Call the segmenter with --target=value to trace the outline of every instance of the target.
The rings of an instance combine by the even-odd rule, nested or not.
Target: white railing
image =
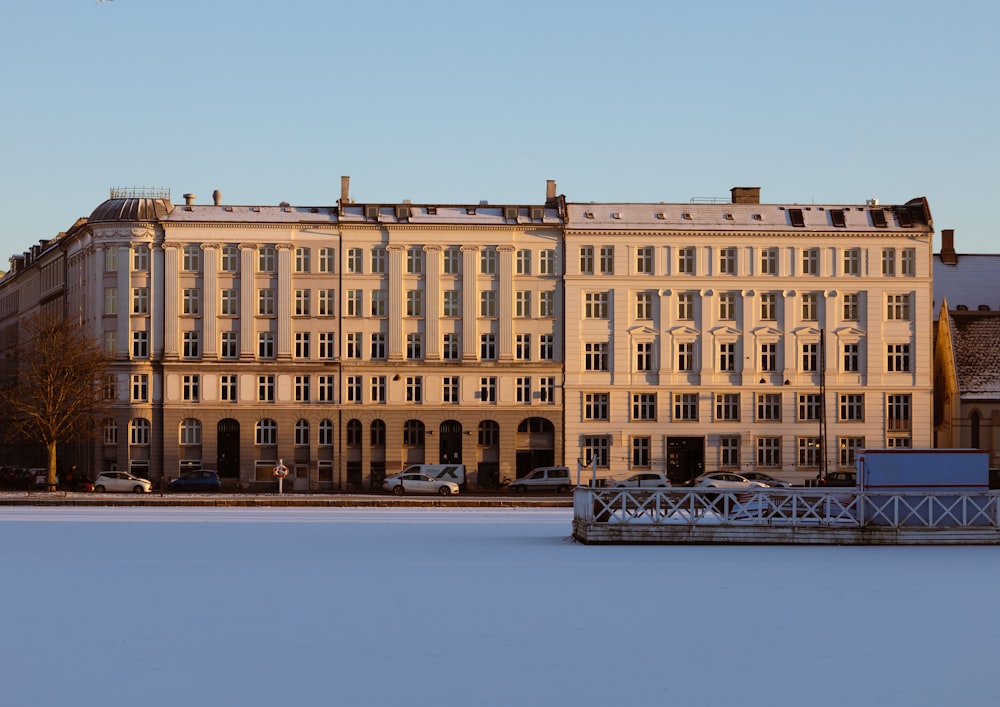
[[[997,528],[997,494],[993,492],[920,492],[860,494],[856,489],[772,488],[749,491],[729,491],[714,489],[595,489],[579,487],[574,496],[574,519],[585,523],[685,525],[689,526],[712,525],[857,528],[862,526],[941,528]]]

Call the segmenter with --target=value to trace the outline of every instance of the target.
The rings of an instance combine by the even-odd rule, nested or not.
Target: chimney
[[[194,204],[194,201],[197,195],[193,193],[187,193],[182,195],[185,201],[185,205],[189,206]]]
[[[555,180],[547,180],[546,187],[546,202],[553,200],[556,196],[556,184]]]
[[[212,197],[214,205],[217,206],[221,205],[221,199],[222,195],[220,190],[217,189],[213,191]]]
[[[341,195],[339,203],[342,205],[345,205],[349,203],[349,194],[350,176],[341,176]]]
[[[731,202],[734,204],[760,204],[760,187],[735,187],[731,189]]]
[[[954,229],[942,229],[941,234],[942,239],[940,259],[943,264],[948,264],[953,265],[957,264],[957,254],[954,248]]]

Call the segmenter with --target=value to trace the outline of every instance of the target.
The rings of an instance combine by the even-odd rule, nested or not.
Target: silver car
[[[558,466],[542,467],[534,469],[527,475],[512,482],[509,487],[509,491],[522,493],[530,490],[541,491],[553,491],[560,493],[569,491],[572,486],[568,467]]]
[[[113,471],[99,473],[93,484],[95,492],[120,492],[147,493],[151,491],[152,484],[149,480],[133,476],[129,472]]]
[[[669,488],[672,484],[666,475],[662,473],[650,472],[644,472],[633,475],[624,480],[612,484],[610,488]]]
[[[696,488],[742,489],[762,488],[766,488],[768,484],[758,481],[751,480],[739,474],[728,472],[718,472],[701,475],[692,481],[691,485]]]
[[[404,472],[386,478],[382,485],[383,489],[398,495],[403,495],[407,493],[419,493],[438,494],[444,496],[459,494],[459,484],[443,479],[437,479],[425,474],[417,472]]]

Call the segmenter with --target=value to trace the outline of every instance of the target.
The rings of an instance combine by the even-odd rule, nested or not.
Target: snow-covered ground
[[[570,541],[571,509],[266,509],[0,508],[0,704],[15,707],[78,705],[120,706],[479,705],[713,705],[880,705],[994,705],[1000,698],[996,668],[1000,651],[1000,548],[986,547],[583,546]]]

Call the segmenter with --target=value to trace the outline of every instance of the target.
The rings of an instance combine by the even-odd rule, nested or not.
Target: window
[[[778,275],[778,249],[774,247],[761,249],[760,254],[761,255],[760,268],[761,274],[774,275]]]
[[[295,334],[295,358],[309,358],[309,331],[297,331]]]
[[[515,294],[515,316],[520,318],[529,317],[531,316],[531,291],[517,291]]]
[[[371,251],[370,257],[371,273],[374,274],[385,274],[387,270],[387,254],[385,248],[379,247],[374,247]]]
[[[294,303],[295,309],[294,314],[298,316],[308,316],[311,314],[310,303],[310,289],[296,289],[294,292]]]
[[[149,420],[138,418],[130,421],[130,445],[143,446],[149,445],[150,441],[150,434],[151,426]]]
[[[819,343],[806,343],[802,345],[802,366],[801,370],[804,372],[814,372],[818,371],[819,347]]]
[[[677,371],[691,371],[696,370],[695,350],[695,346],[693,342],[682,342],[677,344]]]
[[[698,421],[698,393],[680,393],[674,395],[674,421]]]
[[[653,317],[653,293],[649,292],[640,292],[635,295],[635,318],[638,320],[651,320]]]
[[[386,341],[386,334],[382,332],[375,332],[371,334],[371,359],[385,359],[387,356]]]
[[[103,428],[103,444],[108,445],[117,445],[118,441],[118,425],[113,419],[108,419],[104,421]]]
[[[196,272],[200,271],[200,261],[201,251],[199,246],[193,245],[189,245],[183,247],[182,254],[182,270],[188,272]]]
[[[458,318],[460,315],[461,308],[460,290],[445,290],[443,293],[443,309],[442,316],[449,318]]]
[[[480,378],[480,397],[482,402],[489,403],[497,403],[497,385],[498,379],[494,376],[485,376]]]
[[[275,375],[267,375],[258,375],[258,402],[275,402]]]
[[[352,317],[358,317],[363,316],[362,303],[362,290],[358,289],[344,291],[345,311],[345,316]],[[413,292],[408,290],[408,300],[409,298],[409,292]]]
[[[632,446],[631,461],[632,468],[649,468],[651,456],[650,451],[651,445],[651,441],[649,437],[634,437],[631,441]]]
[[[821,419],[822,413],[822,396],[818,394],[803,394],[798,396],[798,421],[817,421]]]
[[[311,269],[310,257],[311,253],[309,248],[300,247],[295,249],[295,255],[294,268],[296,273],[309,273]]]
[[[320,421],[319,425],[318,444],[322,447],[331,447],[333,444],[333,425],[331,420],[325,419]]]
[[[132,314],[137,315],[145,315],[149,313],[149,299],[148,288],[142,287],[132,289]]]
[[[527,376],[517,377],[515,382],[516,402],[525,404],[529,404],[531,401],[531,378]]]
[[[484,247],[480,252],[480,274],[489,275],[496,275],[498,267],[498,256],[496,248],[492,247]]]
[[[275,421],[270,419],[264,419],[257,422],[255,428],[255,443],[259,446],[272,446],[277,444],[277,425]]]
[[[820,467],[821,455],[821,439],[817,437],[800,437],[798,440],[798,467],[801,469],[817,469]]]
[[[736,343],[721,343],[719,346],[719,371],[732,372],[736,370]]]
[[[636,249],[636,272],[639,274],[654,274],[654,250],[652,246],[644,246]]]
[[[296,402],[310,402],[310,376],[306,375],[296,375],[294,378],[294,398]]]
[[[320,273],[335,273],[335,250],[332,248],[320,248],[318,255],[318,265]]]
[[[198,402],[200,399],[200,376],[197,374],[182,375],[182,400],[190,402]]]
[[[865,447],[864,441],[864,437],[841,437],[839,440],[839,466],[855,469],[855,461],[857,453]]]
[[[258,357],[264,359],[275,358],[274,334],[271,332],[258,332]]]
[[[678,250],[678,272],[682,274],[695,274],[695,247],[685,247]]]
[[[515,272],[519,275],[531,275],[531,251],[529,250],[523,249],[516,252],[515,261]]]
[[[757,467],[762,468],[777,468],[781,466],[781,437],[764,437],[757,439]]]
[[[761,320],[770,321],[777,321],[777,293],[762,293],[760,296],[760,316]]]
[[[351,248],[347,250],[347,257],[346,264],[347,272],[353,274],[361,274],[363,270],[363,250],[360,248]]]
[[[444,250],[443,259],[443,270],[445,274],[454,275],[460,274],[461,253],[459,248],[454,247],[450,247]]]
[[[556,262],[555,257],[557,253],[553,250],[542,250],[539,255],[539,274],[552,275],[556,275]]]
[[[496,342],[496,336],[491,333],[485,333],[480,336],[480,359],[485,360],[495,360],[497,355]]]
[[[117,314],[117,295],[118,291],[117,288],[109,287],[104,289],[104,314],[107,315],[112,316]]]
[[[220,333],[220,356],[223,358],[237,358],[239,354],[238,349],[238,343],[237,332],[229,331]]]
[[[593,342],[584,344],[584,369],[588,371],[609,371],[608,364],[609,342]]]
[[[782,402],[780,393],[776,394],[757,394],[757,421],[769,421],[767,422],[781,421],[781,406]]]
[[[777,343],[765,343],[760,345],[760,370],[763,372],[773,372],[777,371]]]
[[[318,297],[318,316],[335,316],[334,301],[334,290],[321,289],[317,291]]]
[[[845,293],[843,296],[843,319],[846,321],[860,321],[860,297],[858,293]]]
[[[224,316],[238,316],[238,293],[236,289],[224,289],[220,291],[220,314]]]
[[[820,275],[820,252],[818,248],[809,248],[802,251],[802,273],[805,275]]]
[[[148,349],[148,332],[142,331],[134,331],[132,335],[132,358],[147,358],[149,354]]]
[[[103,375],[102,386],[102,394],[104,400],[115,400],[118,396],[118,379],[116,375],[110,374]]]
[[[499,432],[500,432],[498,423],[490,420],[487,420],[480,423],[478,430],[478,446],[485,447],[495,447],[499,446],[500,439]]]
[[[333,332],[320,332],[318,336],[319,340],[318,351],[318,358],[326,360],[334,359],[335,355],[335,336]],[[303,343],[305,346],[304,351],[308,356],[308,333]]]
[[[443,339],[442,355],[445,360],[460,360],[459,337],[458,333],[445,333]]]
[[[406,291],[406,316],[411,317],[423,317],[423,290],[417,289],[411,289]]]
[[[609,310],[609,301],[610,297],[609,292],[587,292],[585,295],[584,317],[590,319],[607,319]]]
[[[555,316],[555,291],[543,291],[539,293],[539,302],[540,306],[539,311],[539,316],[545,318],[551,318]]]
[[[679,320],[693,320],[695,315],[694,310],[695,297],[693,293],[680,293],[677,297],[677,303],[678,307],[677,314]]]
[[[657,418],[657,397],[656,393],[636,393],[632,395],[632,409],[631,413],[633,421],[655,421]]]
[[[361,445],[363,427],[360,421],[356,419],[352,419],[347,423],[345,431],[345,445],[348,447],[357,447]]]
[[[554,360],[554,336],[551,334],[543,334],[539,336],[539,360]]]
[[[610,393],[584,393],[583,416],[586,421],[600,421],[609,419],[609,407]]]
[[[910,354],[910,344],[890,344],[887,348],[887,371],[892,372],[909,372],[911,369]]]
[[[614,246],[601,246],[599,253],[599,268],[601,274],[610,275],[614,273]]]
[[[404,423],[403,434],[403,444],[406,446],[422,446],[424,443],[424,438],[425,428],[423,423],[418,420],[408,420]]]
[[[409,247],[406,252],[406,272],[409,274],[422,274],[424,270],[424,253],[422,247]]]
[[[611,437],[604,435],[597,436],[585,436],[582,438],[583,454],[584,461],[586,466],[594,466],[598,468],[609,468],[610,456]]]
[[[888,248],[882,250],[882,274],[886,276],[893,276],[896,274],[895,269],[895,249]]]
[[[409,360],[418,360],[422,359],[422,333],[408,333],[406,339],[406,358]]]
[[[531,334],[516,334],[514,344],[514,359],[523,361],[531,359]]]
[[[647,372],[653,370],[653,350],[654,346],[653,342],[636,342],[635,349],[635,371]]]
[[[238,271],[239,259],[239,250],[238,246],[232,245],[227,245],[222,248],[221,255],[221,263],[220,267],[223,272],[228,272],[233,273]]]
[[[137,245],[132,248],[132,270],[136,272],[147,272],[149,269],[149,247],[146,245]],[[106,271],[111,272],[117,271],[117,250],[110,248],[107,252],[110,257],[106,262]]]
[[[457,376],[445,376],[442,380],[442,400],[446,403],[458,404],[460,402],[459,391],[459,382],[460,378]]]
[[[370,309],[372,317],[385,317],[387,314],[386,298],[387,294],[386,290],[380,289],[375,289],[370,291],[370,298],[371,304]]]
[[[370,379],[370,398],[372,403],[385,404],[387,399],[386,394],[386,376],[372,376]]]
[[[233,374],[224,374],[220,376],[220,400],[227,402],[237,402],[237,376]]]
[[[406,402],[419,403],[422,401],[422,376],[407,376],[405,379],[405,398]]]
[[[716,408],[715,420],[719,421],[740,421],[740,393],[725,393],[723,394],[716,394],[715,398]]]
[[[887,406],[888,430],[893,432],[900,431],[909,431],[911,428],[911,395],[907,394],[897,394],[887,396]],[[978,448],[978,443],[972,446]]]
[[[740,469],[740,440],[739,436],[721,436],[719,441],[720,443],[720,467],[726,469]]]
[[[737,295],[734,293],[721,293],[719,296],[719,319],[732,321],[736,319],[736,309]]]
[[[843,275],[859,276],[861,273],[861,252],[860,248],[852,248],[843,250]]]
[[[550,404],[554,404],[555,400],[555,377],[551,376],[544,376],[539,378],[539,401]]]
[[[131,389],[132,387],[131,398],[132,402],[147,402],[149,394],[148,385],[148,374],[136,374],[131,376]]]
[[[182,357],[187,358],[196,358],[200,357],[200,333],[196,331],[184,331],[182,339]]]
[[[842,394],[839,398],[839,420],[845,422],[851,421],[858,422],[864,421],[864,394]]]
[[[843,372],[860,372],[860,345],[857,343],[849,343],[843,345]]]
[[[480,292],[480,316],[485,317],[492,318],[497,316],[497,301],[496,292],[492,290],[485,290]]]
[[[580,249],[580,270],[582,274],[594,274],[594,246],[582,246]]]
[[[350,359],[362,359],[362,353],[361,332],[347,332],[345,335],[345,358]]]
[[[363,402],[362,393],[362,377],[358,375],[351,375],[345,377],[345,389],[346,401],[350,403],[360,404]]]
[[[258,252],[258,271],[264,273],[272,273],[276,271],[276,250],[274,246],[261,246]]]
[[[801,301],[801,311],[802,319],[808,321],[814,321],[818,320],[818,295],[815,293],[803,293]]]
[[[915,277],[916,271],[916,250],[912,248],[907,248],[902,250],[901,255],[900,271],[903,276]]]
[[[299,419],[301,420],[296,421],[294,428],[294,446],[308,446],[310,442],[309,437],[309,425],[308,421]]]
[[[887,295],[887,319],[901,321],[910,321],[911,307],[910,305],[911,299],[909,294]]]
[[[269,288],[258,289],[258,314],[262,316],[273,316],[275,313],[275,293],[273,289]]]
[[[720,274],[726,274],[733,275],[737,274],[737,249],[733,246],[719,249],[719,254],[720,258],[719,267]]]
[[[334,402],[334,393],[335,377],[331,375],[319,375],[317,383],[318,401],[328,403]]]

